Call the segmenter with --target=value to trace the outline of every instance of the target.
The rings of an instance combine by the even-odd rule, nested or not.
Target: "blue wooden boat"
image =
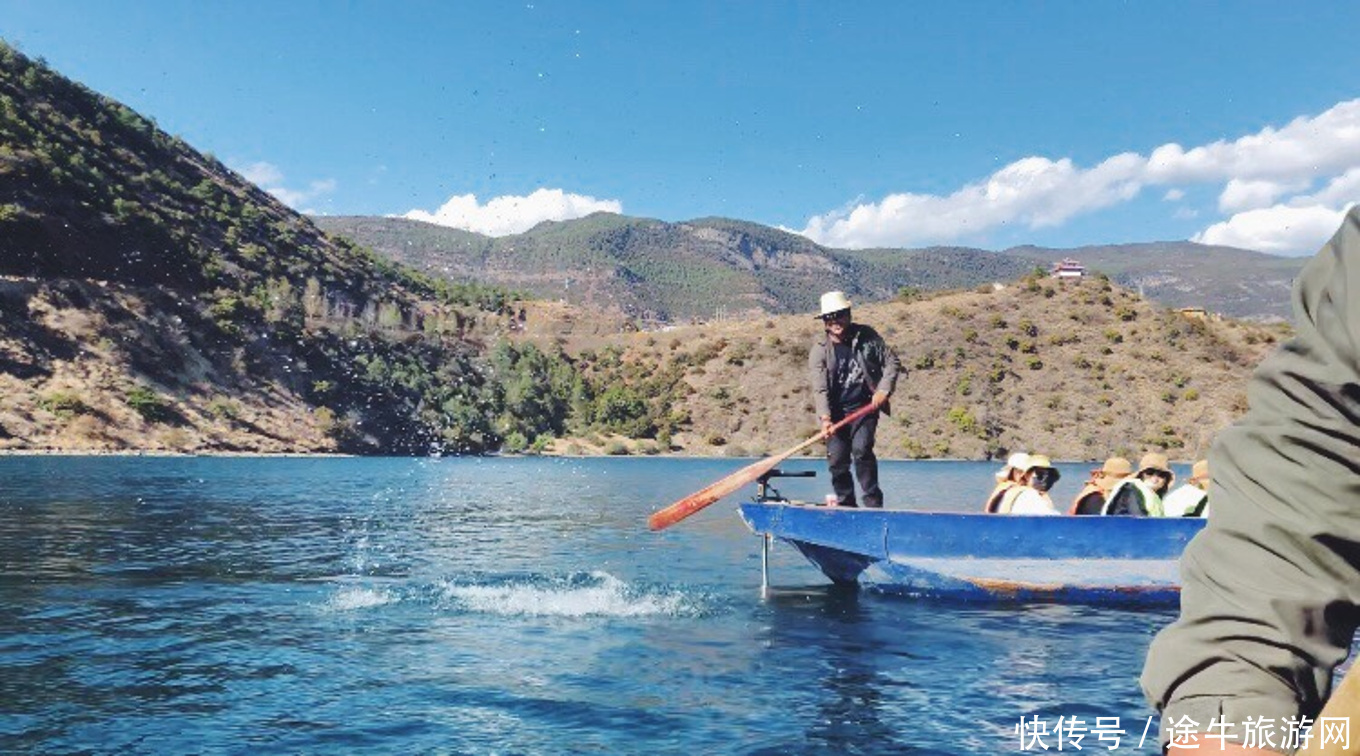
[[[765,498],[764,480],[755,501],[740,505],[740,515],[754,533],[763,536],[765,577],[768,584],[768,548],[772,538],[790,543],[836,584],[862,584],[888,592],[955,599],[1110,603],[1152,605],[1176,604],[1179,596],[1179,559],[1188,541],[1204,527],[1205,520],[1197,518],[996,515],[830,507]]]

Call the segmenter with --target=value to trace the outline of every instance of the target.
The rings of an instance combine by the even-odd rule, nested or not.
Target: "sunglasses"
[[[1036,481],[1047,482],[1055,482],[1059,476],[1058,470],[1049,468],[1038,468],[1031,471],[1032,478]]]
[[[833,312],[820,317],[825,322],[830,322],[834,320],[847,319],[850,317],[850,309]]]

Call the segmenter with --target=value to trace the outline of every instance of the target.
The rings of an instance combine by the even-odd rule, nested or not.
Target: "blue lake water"
[[[733,497],[658,535],[645,530],[648,513],[749,463],[744,460],[640,459],[262,459],[0,457],[0,753],[342,753],[551,754],[582,753],[857,754],[1022,752],[1015,723],[1027,719],[1119,717],[1127,733],[1114,753],[1154,753],[1156,724],[1138,749],[1149,714],[1136,682],[1150,638],[1174,613],[1055,605],[978,606],[836,591],[785,544],[772,551],[772,592],[762,596],[759,543],[736,517]],[[995,465],[963,462],[884,462],[882,476],[890,507],[974,511],[989,490]],[[785,467],[820,470],[818,479],[783,482],[784,494],[818,500],[829,488],[820,461],[804,460]],[[1088,465],[1064,465],[1054,499],[1064,506],[1079,487]]]

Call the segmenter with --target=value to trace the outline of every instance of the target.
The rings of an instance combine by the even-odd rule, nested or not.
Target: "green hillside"
[[[1272,319],[1287,318],[1289,289],[1302,261],[1237,249],[1182,242],[1100,246],[1061,250],[1021,247],[999,253],[963,247],[845,250],[825,248],[799,235],[744,221],[711,217],[676,223],[599,213],[578,220],[544,223],[522,234],[493,238],[401,218],[316,217],[317,226],[433,274],[506,286],[579,305],[611,309],[646,320],[674,322],[744,314],[807,312],[827,288],[841,288],[862,301],[887,301],[904,288],[935,291],[1010,280],[1069,256],[1162,304],[1174,307],[1198,307],[1236,317]]]
[[[525,233],[493,239],[403,218],[319,217],[312,219],[325,231],[353,239],[387,256],[435,275],[477,280],[590,307],[614,309],[645,320],[676,321],[719,316],[806,311],[829,286],[837,286],[866,301],[893,298],[900,288],[943,289],[1014,278],[1034,268],[1035,260],[964,249],[843,251],[827,249],[795,234],[748,222],[717,218],[675,223],[598,213],[575,221],[542,223]]]

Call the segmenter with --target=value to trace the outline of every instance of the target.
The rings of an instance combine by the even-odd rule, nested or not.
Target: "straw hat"
[[[1106,460],[1101,468],[1096,471],[1102,473],[1106,476],[1123,478],[1121,477],[1127,477],[1133,473],[1132,465],[1129,460],[1121,457],[1111,457]]]
[[[820,313],[819,318],[834,313],[849,309],[853,306],[843,291],[831,291],[823,294],[820,299]]]
[[[1029,455],[1028,465],[1024,468],[1026,472],[1038,469],[1045,469],[1052,470],[1054,474],[1051,482],[1056,483],[1061,474],[1053,466],[1050,460],[1046,455]]]
[[[1207,460],[1199,460],[1192,465],[1192,474],[1188,481],[1194,483],[1209,480],[1209,464]]]
[[[1027,471],[1039,468],[1044,468],[1053,469],[1053,465],[1048,457],[1044,455],[1036,455],[1028,455],[1027,463],[1023,469]]]
[[[1140,460],[1137,473],[1141,475],[1144,471],[1153,470],[1160,471],[1171,475],[1171,470],[1167,456],[1163,454],[1155,453],[1147,453]]]

